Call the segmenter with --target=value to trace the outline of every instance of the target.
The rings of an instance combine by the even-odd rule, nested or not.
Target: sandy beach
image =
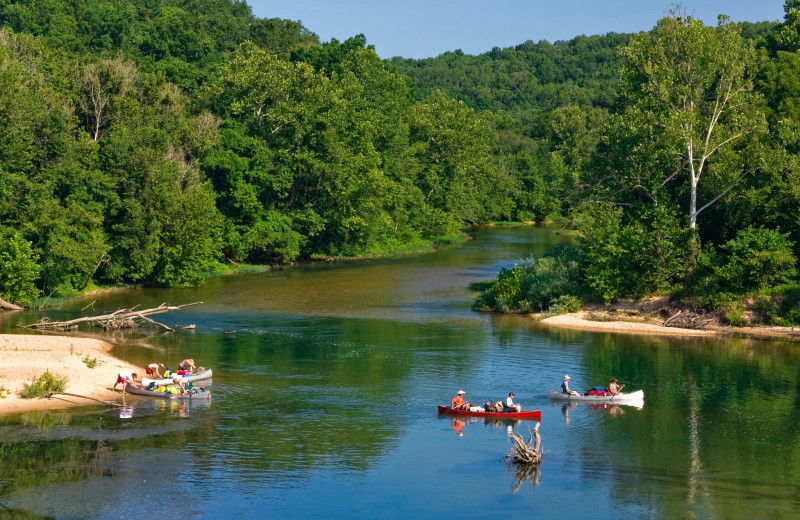
[[[554,316],[541,319],[536,315],[531,316],[549,326],[579,330],[617,333],[674,336],[739,336],[752,338],[773,339],[783,339],[793,341],[800,341],[800,330],[792,327],[758,326],[737,327],[714,325],[704,329],[693,329],[662,326],[660,318],[641,316],[622,319],[613,311],[600,311],[594,310]]]
[[[665,327],[654,323],[632,322],[619,320],[611,321],[599,321],[587,319],[587,313],[583,312],[553,316],[540,320],[545,324],[556,327],[593,331],[603,331],[619,333],[638,334],[674,335],[687,336],[712,336],[719,333],[714,330],[702,330],[672,327]]]
[[[142,369],[110,356],[111,344],[99,340],[64,336],[17,334],[0,334],[0,388],[5,389],[0,400],[0,413],[12,413],[41,409],[62,408],[71,406],[99,404],[95,401],[69,396],[55,396],[49,399],[24,399],[18,396],[25,384],[40,376],[47,370],[54,375],[68,377],[66,392],[94,398],[103,401],[118,401],[122,394],[111,390],[119,371],[127,370],[141,374]]]

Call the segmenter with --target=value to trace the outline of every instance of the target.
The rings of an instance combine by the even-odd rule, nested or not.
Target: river
[[[157,318],[168,325],[197,327],[168,334],[149,328],[115,337],[114,355],[140,365],[155,361],[175,364],[187,356],[214,370],[211,402],[172,403],[128,396],[120,409],[95,407],[0,416],[0,518],[131,518],[148,514],[198,518],[463,518],[753,518],[788,519],[800,516],[800,363],[794,342],[637,336],[549,329],[524,316],[472,312],[470,282],[493,279],[501,267],[570,239],[552,226],[478,229],[471,241],[429,253],[353,263],[324,263],[263,273],[218,277],[195,289],[143,289],[93,297],[47,313],[55,319],[75,318],[92,299],[95,313],[123,308],[204,302]],[[473,403],[504,398],[512,390],[525,409],[540,409],[544,458],[538,472],[515,472],[503,459],[511,446],[510,432],[528,437],[532,422],[459,421],[437,415],[436,404],[448,402],[460,388]],[[605,384],[614,375],[630,390],[644,389],[644,406],[567,406],[548,400],[548,390],[557,388],[566,373],[578,389]],[[37,320],[38,313],[15,314],[15,319]]]

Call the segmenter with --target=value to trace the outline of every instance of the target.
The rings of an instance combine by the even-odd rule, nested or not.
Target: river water
[[[187,356],[214,370],[211,402],[172,403],[128,396],[120,409],[96,407],[0,416],[0,518],[131,518],[148,514],[198,518],[533,518],[797,518],[800,513],[800,363],[796,343],[739,339],[664,338],[548,329],[525,317],[472,312],[469,282],[493,279],[501,267],[570,239],[554,227],[480,229],[469,242],[430,253],[364,262],[313,265],[266,273],[214,278],[198,289],[138,290],[98,297],[86,314],[125,308],[203,302],[157,318],[173,326],[194,324],[197,328],[169,333],[141,329],[115,338],[114,355],[141,365],[155,361],[176,363]],[[502,459],[511,446],[510,432],[529,437],[533,422],[458,421],[437,415],[435,404],[448,402],[460,388],[473,403],[501,399],[512,390],[525,409],[540,409],[544,460],[537,472],[517,472]],[[605,384],[611,376],[646,394],[643,406],[565,406],[547,399],[567,372],[578,389]],[[76,317],[89,300],[47,314],[55,319]],[[36,321],[40,315],[15,313],[13,321]],[[13,330],[7,318],[0,329]]]

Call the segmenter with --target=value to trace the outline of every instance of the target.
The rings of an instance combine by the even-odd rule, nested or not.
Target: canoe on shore
[[[186,394],[172,393],[168,391],[159,392],[131,385],[130,383],[126,383],[125,388],[125,393],[167,399],[190,399],[195,400],[210,399],[211,391],[201,388],[195,388],[191,390],[191,393]]]
[[[212,369],[207,369],[201,373],[181,376],[181,380],[186,381],[192,381],[194,382],[209,379],[212,377]],[[172,385],[175,383],[171,377],[169,378],[158,379],[142,378],[142,386],[148,387],[152,382],[156,386],[163,386]]]
[[[487,417],[511,420],[530,420],[541,421],[541,410],[535,410],[515,412],[500,412],[474,411],[458,409],[454,409],[448,406],[438,405],[438,413],[441,414],[458,415],[480,417]]]
[[[586,395],[582,394],[574,395],[566,394],[560,391],[551,390],[549,395],[550,399],[555,400],[583,402],[606,403],[623,403],[633,401],[642,401],[644,397],[643,389],[634,392],[624,393],[619,393],[616,395],[607,395],[603,396],[597,395]]]

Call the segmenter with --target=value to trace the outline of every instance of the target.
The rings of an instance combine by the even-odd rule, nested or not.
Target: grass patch
[[[44,374],[32,380],[31,383],[25,383],[21,393],[21,397],[26,399],[40,397],[51,392],[64,392],[68,379],[66,376],[58,376],[51,374],[48,369]]]
[[[0,385],[0,399],[4,399],[9,396],[10,396],[10,391],[4,387],[5,386]]]
[[[82,358],[83,363],[89,368],[92,369],[102,364],[102,361],[99,361],[98,358],[90,358],[87,354],[86,356]]]

